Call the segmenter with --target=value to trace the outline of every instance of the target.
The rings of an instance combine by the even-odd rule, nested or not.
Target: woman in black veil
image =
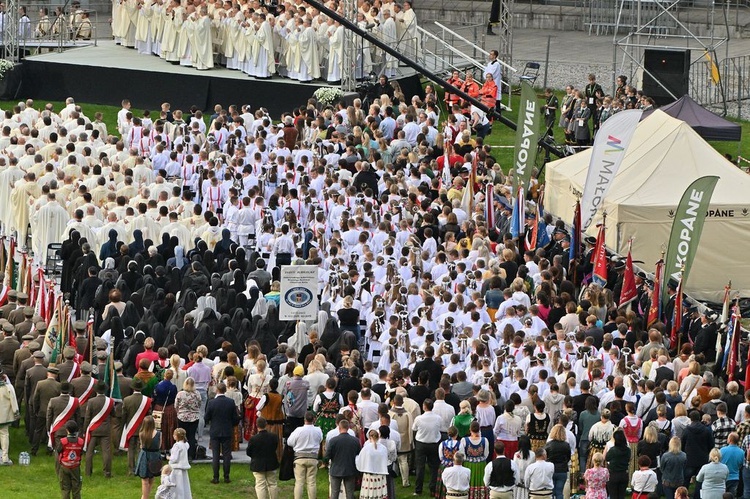
[[[63,263],[61,278],[61,289],[64,293],[70,291],[72,286],[73,276],[75,268],[73,266],[76,259],[82,255],[79,242],[81,238],[80,232],[72,229],[67,240],[62,243],[62,247],[59,255]]]
[[[132,294],[129,301],[126,304],[125,310],[120,318],[125,328],[126,327],[136,327],[141,318],[142,312],[139,315],[138,308],[132,298],[140,296],[136,294]]]
[[[197,306],[197,297],[196,292],[191,289],[188,289],[180,293],[180,298],[177,305],[182,308],[187,312],[194,310]]]

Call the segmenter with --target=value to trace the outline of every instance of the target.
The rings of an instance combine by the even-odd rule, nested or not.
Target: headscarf
[[[108,234],[108,241],[103,244],[100,251],[99,260],[105,260],[110,257],[114,258],[119,252],[117,246],[117,240],[118,234],[115,229],[111,229]],[[114,268],[114,264],[113,266],[108,268]]]
[[[134,241],[128,247],[130,256],[133,257],[138,254],[145,250],[142,231],[139,229],[135,229],[133,232],[133,237]]]

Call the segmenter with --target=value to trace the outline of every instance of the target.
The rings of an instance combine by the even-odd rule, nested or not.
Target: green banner
[[[519,108],[514,154],[513,199],[518,195],[518,185],[523,185],[525,189],[528,189],[537,154],[539,134],[539,127],[542,116],[539,110],[536,93],[530,83],[521,81],[521,96]]]
[[[665,276],[664,283],[668,282],[670,278],[679,280],[681,270],[684,269],[682,280],[684,286],[688,279],[692,264],[696,254],[712,194],[719,178],[715,176],[706,176],[698,179],[688,186],[681,199],[674,218],[672,224],[668,248],[666,255]],[[663,300],[667,298],[667,286],[664,286]]]

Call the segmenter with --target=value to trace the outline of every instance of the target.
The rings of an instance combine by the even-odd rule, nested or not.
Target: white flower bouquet
[[[314,96],[317,101],[324,107],[332,104],[339,100],[343,97],[343,92],[339,88],[329,87],[321,87],[314,92]]]
[[[5,59],[0,59],[0,80],[2,80],[6,78],[8,72],[13,69],[14,65],[15,65],[12,61]]]

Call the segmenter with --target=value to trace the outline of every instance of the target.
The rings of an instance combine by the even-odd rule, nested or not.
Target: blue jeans
[[[674,499],[675,495],[676,488],[674,488],[664,485],[663,488],[665,499]]]
[[[736,496],[737,489],[739,484],[739,480],[727,480],[725,490],[726,488],[726,492],[729,492]]]
[[[744,487],[743,492],[743,499],[750,499],[750,468],[743,467],[742,471],[742,475]]]
[[[568,477],[568,472],[555,472],[553,475],[553,495],[555,499],[564,499],[564,487]]]

